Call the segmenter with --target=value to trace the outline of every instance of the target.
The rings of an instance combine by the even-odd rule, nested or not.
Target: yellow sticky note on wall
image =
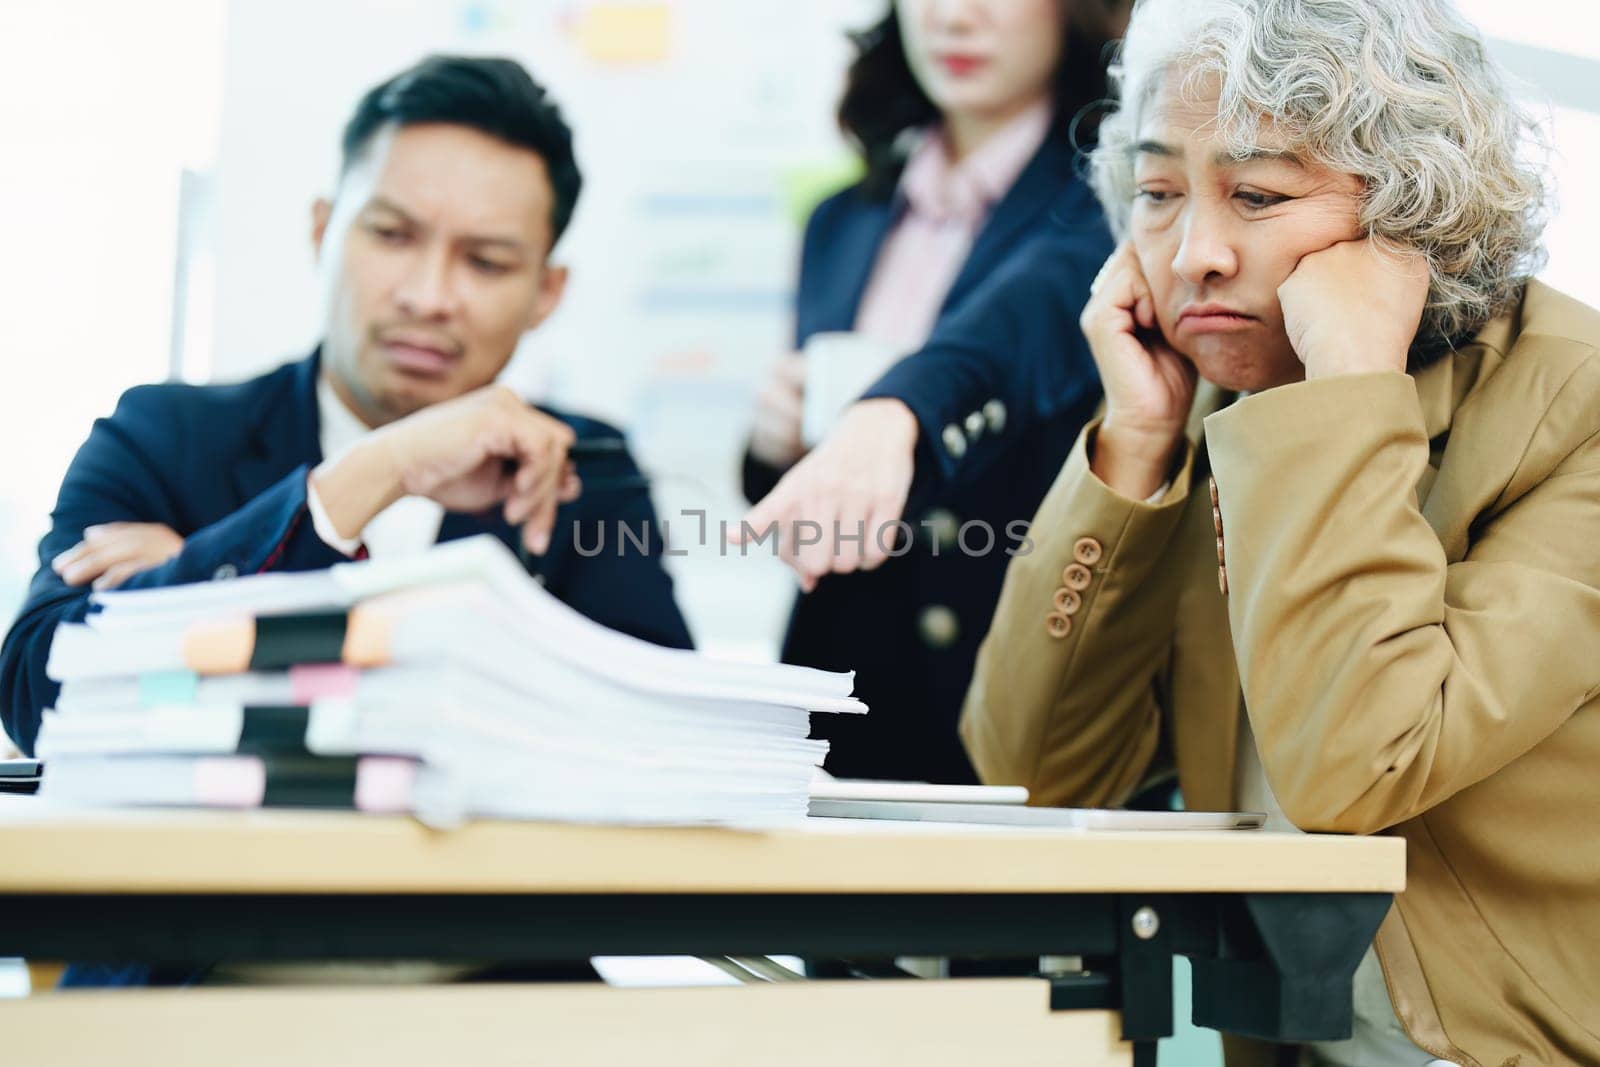
[[[582,7],[574,20],[572,30],[575,41],[587,58],[594,62],[611,65],[631,65],[661,63],[669,57],[671,20],[670,3],[659,2],[596,2]]]

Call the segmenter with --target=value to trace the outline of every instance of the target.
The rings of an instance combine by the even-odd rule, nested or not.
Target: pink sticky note
[[[383,813],[405,812],[410,808],[417,771],[417,763],[411,760],[393,757],[365,757],[359,760],[354,798],[355,807],[360,811]]]
[[[258,757],[208,757],[196,759],[194,769],[195,800],[202,805],[247,808],[260,806],[264,798],[266,781],[265,766]]]
[[[320,699],[344,699],[354,696],[360,671],[342,664],[306,664],[291,667],[288,672],[292,695],[292,699],[295,704],[308,706]]]

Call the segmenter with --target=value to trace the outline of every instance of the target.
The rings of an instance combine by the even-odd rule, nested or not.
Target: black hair
[[[893,193],[906,159],[902,134],[937,121],[941,113],[916,80],[906,56],[898,14],[893,6],[884,18],[866,30],[849,35],[858,53],[847,73],[846,87],[837,112],[839,125],[861,153],[867,170],[863,186],[868,195],[885,199]],[[1121,0],[1060,0],[1064,9],[1062,45],[1052,84],[1054,119],[1052,134],[1073,145],[1092,142],[1108,91],[1106,73],[1111,51],[1112,13]]]
[[[442,122],[467,127],[538,154],[545,164],[554,193],[551,222],[553,246],[570,223],[583,182],[573,151],[572,133],[547,91],[516,61],[504,58],[432,55],[366,92],[343,130],[341,173],[350,169],[382,127]]]

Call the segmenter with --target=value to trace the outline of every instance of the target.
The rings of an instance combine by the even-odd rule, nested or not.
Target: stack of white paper
[[[63,685],[55,709],[46,712],[37,747],[47,766],[42,794],[61,801],[102,804],[304,805],[411,811],[438,823],[475,815],[600,822],[762,825],[805,817],[809,781],[827,748],[808,736],[809,712],[860,713],[866,708],[850,696],[853,676],[788,666],[724,662],[660,647],[600,627],[545,593],[498,540],[483,537],[442,545],[410,559],[346,564],[327,571],[102,595],[88,622],[58,628],[48,670]]]

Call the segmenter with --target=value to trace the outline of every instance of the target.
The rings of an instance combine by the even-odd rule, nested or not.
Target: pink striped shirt
[[[994,205],[1004,196],[1047,136],[1053,113],[1048,102],[1041,102],[1004,126],[958,164],[951,161],[943,135],[931,129],[912,152],[898,186],[907,206],[883,243],[862,298],[854,330],[890,346],[896,353],[909,353],[921,347],[929,335],[945,299]]]

